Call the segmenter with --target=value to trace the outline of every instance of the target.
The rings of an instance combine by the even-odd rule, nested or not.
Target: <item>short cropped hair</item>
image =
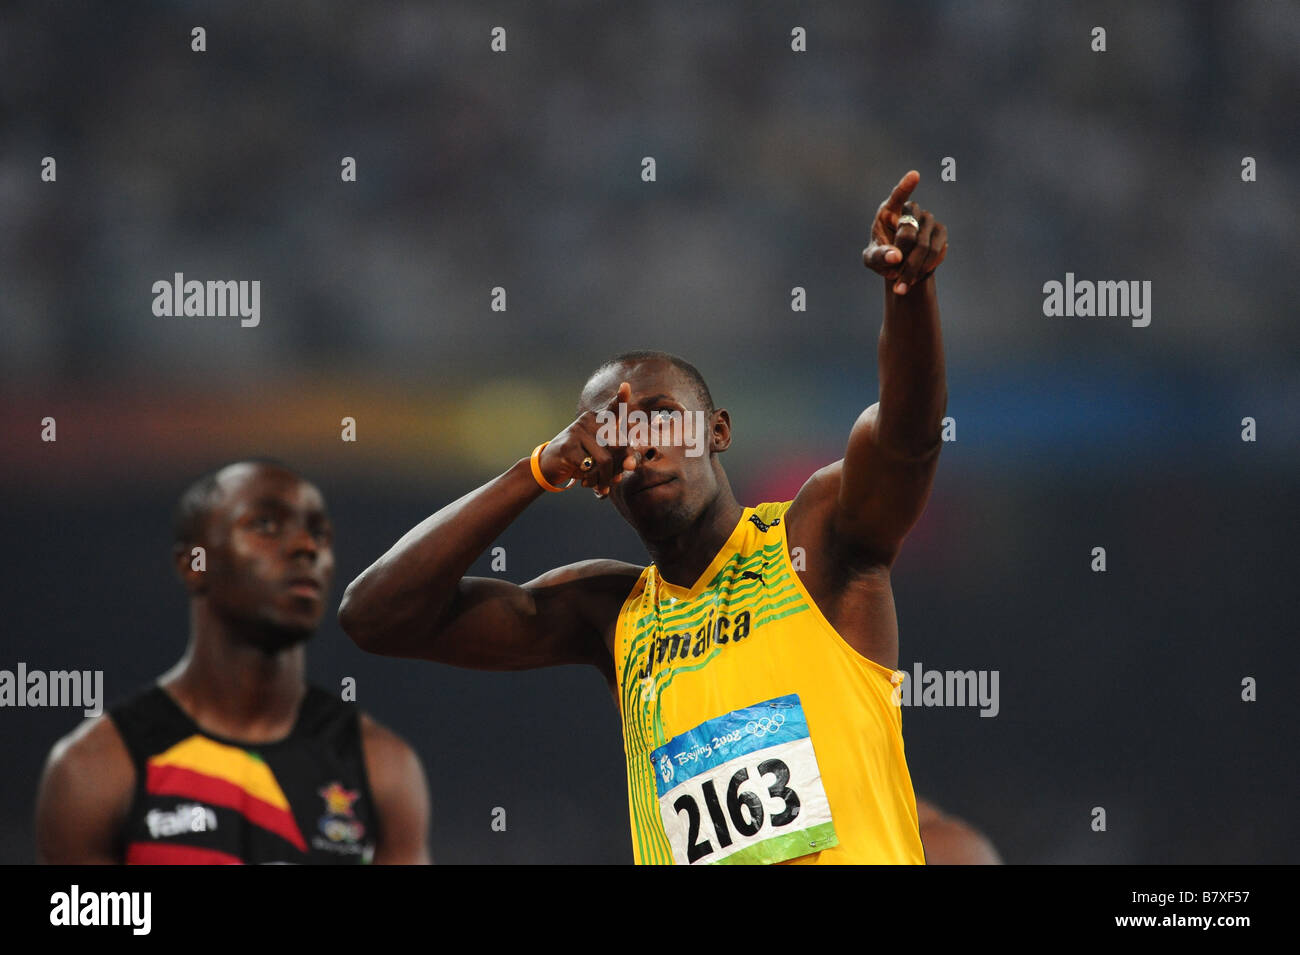
[[[641,350],[624,352],[613,356],[604,362],[588,376],[587,382],[606,371],[617,366],[635,364],[645,361],[663,361],[671,364],[684,374],[690,382],[705,411],[710,414],[715,410],[710,390],[703,376],[697,368],[683,358],[667,352],[651,350]],[[580,400],[579,412],[583,411]]]
[[[279,460],[271,458],[251,458],[227,463],[213,469],[199,477],[184,490],[174,507],[172,525],[174,543],[178,545],[192,544],[203,538],[218,486],[219,474],[228,468],[241,464],[250,464],[272,466],[296,474],[295,470]]]

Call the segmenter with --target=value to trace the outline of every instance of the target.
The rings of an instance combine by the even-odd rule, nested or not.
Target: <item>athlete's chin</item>
[[[278,615],[271,619],[265,620],[252,636],[251,642],[264,653],[271,655],[280,653],[304,643],[314,635],[320,623],[320,614],[314,614],[307,616],[294,616]]]
[[[642,539],[650,542],[674,538],[689,528],[695,520],[684,503],[675,501],[633,509],[629,516],[629,521]]]

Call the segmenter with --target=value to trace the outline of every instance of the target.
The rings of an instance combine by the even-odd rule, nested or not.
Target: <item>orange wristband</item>
[[[566,490],[575,482],[576,478],[570,478],[567,484],[562,487],[557,487],[550,484],[542,473],[539,461],[540,452],[549,444],[548,440],[537,446],[531,454],[530,461],[532,473],[535,479],[544,490],[557,493]]]

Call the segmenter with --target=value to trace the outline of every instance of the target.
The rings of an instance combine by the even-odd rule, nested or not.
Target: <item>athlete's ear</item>
[[[176,543],[173,548],[173,567],[182,584],[192,596],[206,592],[207,580],[206,567],[207,555],[204,548],[186,543]]]
[[[731,427],[729,413],[724,409],[717,409],[713,414],[710,438],[711,442],[711,448],[714,453],[721,453],[727,450],[731,442]]]

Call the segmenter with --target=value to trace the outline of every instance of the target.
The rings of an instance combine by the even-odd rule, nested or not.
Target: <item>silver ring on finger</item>
[[[896,228],[897,229],[901,228],[906,225],[909,225],[919,230],[919,222],[917,218],[909,214],[907,215],[900,216]]]

